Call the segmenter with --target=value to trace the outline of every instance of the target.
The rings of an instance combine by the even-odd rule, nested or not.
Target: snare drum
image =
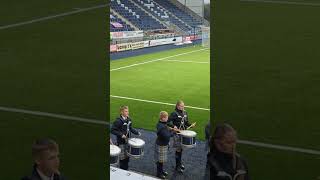
[[[183,146],[189,148],[191,148],[195,146],[196,144],[196,138],[195,138],[197,134],[196,132],[189,130],[184,130],[180,132],[181,140],[182,147]]]
[[[138,158],[144,154],[144,149],[145,141],[139,138],[130,138],[128,141],[128,150],[127,154],[132,157],[137,158]]]
[[[110,164],[114,164],[118,163],[119,155],[121,151],[121,150],[118,146],[114,145],[110,145]]]

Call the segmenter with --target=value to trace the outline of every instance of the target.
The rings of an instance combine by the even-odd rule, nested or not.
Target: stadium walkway
[[[205,180],[206,156],[205,142],[197,140],[197,144],[195,148],[187,149],[183,151],[182,159],[184,163],[185,167],[185,172],[182,174],[175,172],[175,149],[170,146],[169,151],[168,162],[164,165],[165,170],[169,173],[168,179],[173,180]],[[144,140],[146,144],[144,148],[144,156],[139,159],[130,158],[129,169],[130,170],[139,172],[154,176],[156,175],[156,165],[154,161],[154,147],[156,138],[156,134],[157,133],[141,129],[138,129],[142,134],[140,138]],[[114,142],[116,137],[112,136]],[[172,146],[172,138],[170,143]]]

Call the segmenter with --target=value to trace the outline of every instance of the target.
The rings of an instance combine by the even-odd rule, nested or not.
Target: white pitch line
[[[117,68],[111,69],[110,72],[115,71],[116,71],[127,68],[136,66],[145,64],[154,62],[164,60],[169,58],[176,57],[188,54],[194,53],[200,51],[202,51],[208,48],[204,48],[202,49],[196,50],[187,52],[174,55],[161,58],[148,61],[140,63],[131,64],[131,65],[124,66]]]
[[[102,4],[104,5],[99,5],[91,7],[85,8],[80,8],[76,10],[63,13],[49,16],[44,17],[30,20],[28,21],[12,24],[8,25],[0,26],[0,30],[5,29],[11,28],[34,23],[43,21],[56,18],[70,15],[79,13],[96,9],[101,8],[107,7],[107,4]]]
[[[111,95],[109,96],[113,98],[123,99],[132,100],[136,101],[145,102],[157,104],[167,105],[171,106],[175,106],[175,104],[171,103],[162,102],[149,100],[140,99],[128,97],[121,96]],[[210,111],[210,109],[206,108],[197,107],[191,106],[185,106],[186,108],[195,109],[201,110]]]
[[[84,118],[71,116],[58,114],[45,112],[35,111],[28,110],[22,109],[13,108],[7,107],[1,107],[0,105],[0,111],[12,112],[16,112],[19,113],[35,115],[40,116],[51,117],[61,119],[71,120],[76,121],[89,123],[98,124],[106,125],[110,124],[108,122],[94,119]]]
[[[258,142],[249,141],[245,140],[239,140],[237,141],[241,144],[250,145],[258,147],[261,147],[275,149],[288,151],[304,153],[307,154],[320,155],[320,151],[316,150],[306,149],[302,148],[294,147],[279,145],[270,144]]]
[[[207,62],[193,61],[189,61],[175,60],[165,60],[163,61],[167,61],[171,62],[169,61],[175,62],[188,63],[195,63],[204,64],[208,64],[211,62]]]
[[[255,2],[266,3],[281,4],[297,5],[312,6],[320,6],[320,4],[318,3],[314,3],[302,2],[286,1],[282,1],[266,0],[239,0],[242,2]]]
[[[59,119],[70,120],[87,123],[105,125],[109,125],[109,122],[102,121],[100,120],[92,119],[77,117],[64,115],[51,113],[46,112],[34,111],[22,109],[3,107],[0,106],[0,111],[11,112],[33,115],[48,117],[57,118]],[[271,149],[275,149],[279,150],[297,152],[306,154],[319,155],[320,155],[320,151],[318,150],[307,149],[294,147],[279,145],[270,144],[258,142],[243,140],[239,140],[238,143],[246,145],[250,145],[258,147],[262,147]]]

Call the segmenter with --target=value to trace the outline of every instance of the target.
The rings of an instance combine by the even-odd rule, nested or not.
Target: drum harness
[[[126,122],[122,125],[127,125],[127,128],[126,132],[127,130],[126,137],[128,138],[125,139],[126,143],[128,143],[128,139],[131,137],[131,133],[130,128],[131,121],[130,120],[127,124]],[[135,142],[137,141],[134,141],[132,138],[131,141]]]
[[[126,131],[126,135],[125,135],[127,138],[125,140],[126,143],[128,143],[128,138],[131,137],[130,127],[131,121],[128,121],[128,123],[125,122],[122,124],[127,126]]]
[[[176,111],[174,112],[177,114],[178,118],[181,118],[182,119],[179,127],[180,130],[185,130],[185,125],[184,127],[185,121],[186,117],[187,119],[187,114],[186,116],[185,111],[182,111],[183,116],[179,116],[181,115]]]

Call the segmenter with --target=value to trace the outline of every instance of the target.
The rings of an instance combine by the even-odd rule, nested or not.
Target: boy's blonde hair
[[[169,114],[165,111],[161,111],[159,115],[160,119],[164,118],[162,117],[167,117],[168,115]]]
[[[121,112],[126,109],[129,109],[128,106],[121,106],[120,108],[120,112]]]

